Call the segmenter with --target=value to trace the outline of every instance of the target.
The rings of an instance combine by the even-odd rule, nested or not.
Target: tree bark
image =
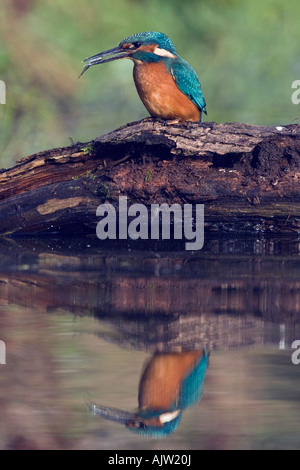
[[[149,118],[142,121],[131,123],[87,143],[77,143],[68,147],[52,149],[23,158],[13,168],[0,170],[0,234],[7,235],[42,233],[66,233],[94,232],[97,223],[96,210],[99,204],[106,202],[114,204],[118,210],[118,196],[127,196],[130,203],[142,203],[148,206],[153,203],[205,204],[205,230],[275,233],[300,232],[300,193],[299,189],[300,167],[300,125],[291,125],[279,127],[263,127],[237,123],[218,124],[213,122],[203,123],[177,123],[163,122]]]

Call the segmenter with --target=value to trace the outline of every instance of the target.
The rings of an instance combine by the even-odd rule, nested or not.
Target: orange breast
[[[181,384],[185,377],[189,375],[199,360],[203,355],[203,351],[191,351],[179,353],[156,353],[147,365],[140,382],[139,389],[139,409],[168,410],[172,403],[176,402]]]
[[[183,121],[200,121],[200,112],[196,105],[185,96],[178,88],[172,76],[167,69],[163,61],[157,63],[135,63],[133,74],[136,87],[139,95],[143,103],[151,116],[172,120],[177,119]]]

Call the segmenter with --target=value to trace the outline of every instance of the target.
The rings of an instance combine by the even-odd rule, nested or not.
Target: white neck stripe
[[[168,51],[164,49],[162,49],[158,47],[156,47],[156,49],[152,52],[155,54],[159,56],[172,58],[176,58],[176,55],[175,55]]]
[[[159,419],[161,423],[165,423],[169,422],[173,420],[180,414],[180,410],[176,410],[172,412],[168,412],[163,414],[159,416]]]

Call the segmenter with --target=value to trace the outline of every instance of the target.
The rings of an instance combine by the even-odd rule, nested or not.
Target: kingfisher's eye
[[[135,427],[137,429],[146,429],[147,427],[147,425],[142,421],[140,421],[136,420],[131,427]]]
[[[142,43],[138,41],[133,43],[132,43],[135,48],[139,48],[142,44]]]

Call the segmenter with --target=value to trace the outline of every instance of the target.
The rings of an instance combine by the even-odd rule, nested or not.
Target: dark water
[[[292,363],[292,343],[300,338],[300,238],[261,239],[233,238],[206,240],[204,249],[196,253],[187,252],[175,245],[107,244],[92,237],[82,239],[32,239],[1,240],[0,245],[0,349],[4,363],[0,364],[0,449],[300,449],[300,366]],[[168,425],[176,420],[176,426],[163,438],[136,434],[125,419],[123,424],[93,415],[87,405],[94,402],[99,407],[109,407],[108,414],[119,418],[130,415],[142,434],[147,430],[151,401],[168,398],[173,391],[176,398],[172,408],[161,411]],[[165,426],[159,421],[160,433],[164,434]],[[147,415],[141,409],[147,403]],[[209,363],[204,363],[210,351]]]

